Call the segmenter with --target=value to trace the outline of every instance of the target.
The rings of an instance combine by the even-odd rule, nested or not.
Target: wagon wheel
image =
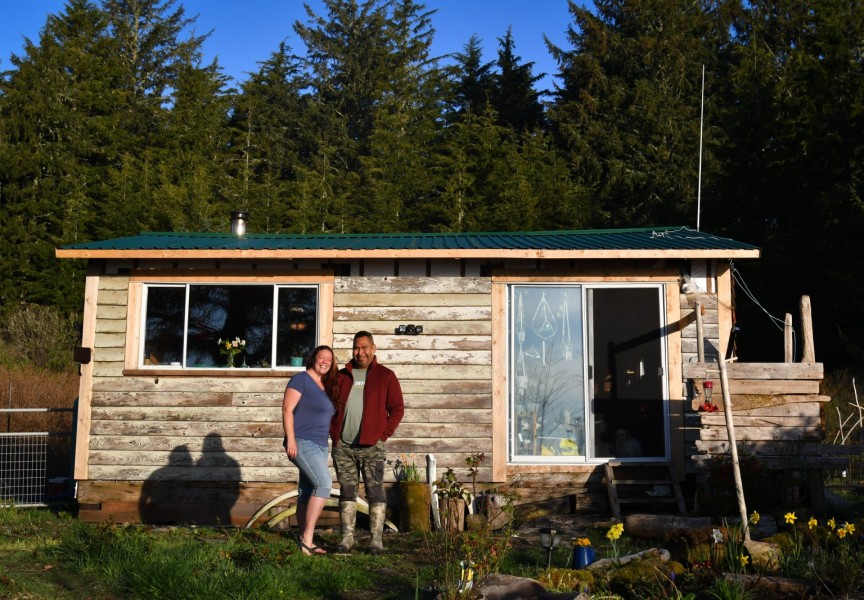
[[[253,527],[256,521],[270,510],[284,501],[289,500],[298,496],[298,490],[292,490],[292,491],[282,494],[267,503],[255,512],[252,517],[248,520],[244,528],[249,529]],[[296,501],[293,505],[281,511],[269,519],[264,525],[266,527],[272,527],[280,522],[296,513]],[[339,488],[331,488],[330,495],[325,505],[329,507],[338,507]],[[369,511],[368,503],[363,498],[358,498],[356,502],[358,512],[368,515]],[[398,533],[398,529],[391,521],[386,520],[384,525],[393,531]]]

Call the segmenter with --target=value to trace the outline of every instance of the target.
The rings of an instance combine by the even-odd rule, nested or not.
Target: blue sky
[[[554,74],[557,69],[547,50],[543,40],[544,33],[557,46],[568,47],[565,31],[571,20],[565,0],[427,0],[425,6],[438,11],[431,19],[436,30],[433,52],[440,55],[461,51],[472,34],[477,34],[483,41],[484,57],[487,61],[496,58],[499,38],[512,26],[517,53],[524,62],[535,62],[534,73]],[[266,60],[283,39],[298,53],[303,46],[291,27],[296,20],[306,21],[306,14],[301,0],[177,0],[185,7],[187,16],[199,15],[196,26],[197,34],[214,31],[204,47],[206,63],[217,57],[226,74],[239,81],[247,79],[245,73],[256,70],[258,61]],[[21,54],[24,36],[36,42],[48,15],[63,12],[65,0],[2,0],[0,8],[0,70],[8,70],[10,54]],[[306,0],[317,14],[325,14],[320,0]],[[551,78],[547,77],[539,87],[551,87]]]

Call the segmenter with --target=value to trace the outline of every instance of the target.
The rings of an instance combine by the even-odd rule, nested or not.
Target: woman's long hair
[[[335,405],[337,401],[339,389],[339,379],[338,374],[339,370],[336,359],[335,353],[331,347],[327,345],[320,345],[313,350],[306,364],[306,369],[313,369],[318,355],[320,352],[325,350],[331,353],[332,359],[330,369],[320,378],[324,387],[324,391]]]

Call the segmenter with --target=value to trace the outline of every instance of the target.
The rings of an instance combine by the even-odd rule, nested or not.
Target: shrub
[[[72,359],[72,352],[79,338],[72,317],[63,314],[55,308],[35,305],[23,305],[6,312],[0,321],[0,361],[7,365],[27,365],[56,372],[74,371],[76,365]]]

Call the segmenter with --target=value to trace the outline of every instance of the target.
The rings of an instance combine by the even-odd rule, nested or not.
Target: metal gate
[[[47,506],[66,503],[74,497],[74,438],[75,408],[28,408],[14,409],[0,409],[0,416],[18,413],[72,413],[72,428],[65,431],[19,432],[0,432],[0,505],[23,507]]]

